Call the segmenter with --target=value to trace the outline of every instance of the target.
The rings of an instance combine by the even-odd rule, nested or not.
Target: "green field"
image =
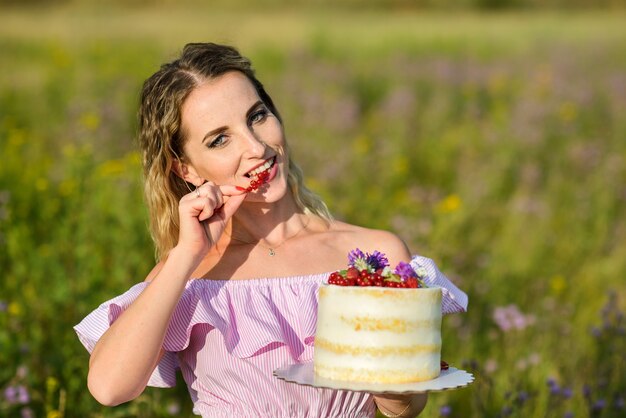
[[[424,417],[622,417],[626,415],[626,69],[626,13],[472,13],[292,10],[216,11],[206,7],[116,8],[93,5],[0,10],[0,399],[0,417],[151,417],[190,416],[190,406],[184,384],[172,390],[148,389],[137,401],[115,408],[101,408],[86,390],[88,355],[71,330],[90,310],[144,278],[154,262],[142,197],[140,164],[134,141],[135,115],[140,85],[165,60],[173,58],[187,41],[231,42],[256,63],[257,72],[281,111],[290,143],[312,189],[322,195],[337,218],[399,233],[415,252],[433,258],[447,275],[470,295],[470,312],[443,319],[443,359],[476,375],[476,382],[468,388],[432,394]]]

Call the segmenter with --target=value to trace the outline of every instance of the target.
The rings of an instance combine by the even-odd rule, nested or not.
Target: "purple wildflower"
[[[367,262],[370,267],[375,271],[379,269],[383,269],[389,265],[388,260],[384,254],[378,251],[374,251],[374,253],[370,254],[368,253],[366,257]]]
[[[566,418],[574,418],[574,413],[571,411],[569,411],[565,413],[563,417]]]
[[[563,388],[561,392],[561,394],[564,398],[568,399],[572,397],[573,395],[573,390],[570,388]]]
[[[8,306],[7,302],[2,300],[0,300],[0,312],[5,312],[7,310]]]
[[[349,265],[354,266],[355,263],[360,259],[365,259],[366,257],[364,253],[358,248],[354,250],[350,251],[348,255]]]
[[[513,329],[522,330],[535,322],[535,317],[532,315],[524,315],[515,304],[495,308],[492,316],[494,321],[502,331],[506,332]]]
[[[21,418],[34,418],[35,416],[31,408],[25,407],[26,408],[22,408],[20,412],[21,414]]]
[[[4,397],[8,404],[13,404],[17,402],[17,394],[18,396],[17,388],[14,386],[9,386],[5,389],[4,393]]]
[[[517,395],[517,397],[516,399],[519,404],[522,405],[528,400],[530,396],[529,396],[528,392],[524,391],[520,391]]]
[[[549,377],[546,382],[549,389],[551,395],[558,395],[562,393],[560,387],[558,383],[555,378]]]
[[[598,399],[598,400],[594,402],[594,403],[591,407],[591,409],[595,411],[599,411],[603,410],[606,405],[606,401],[603,399]]]
[[[592,410],[597,411],[599,411],[605,408],[606,404],[606,401],[603,399],[598,399],[592,406]]]
[[[177,402],[173,402],[169,404],[167,408],[167,412],[171,415],[179,415],[181,409],[179,404]]]
[[[399,262],[394,271],[394,273],[400,276],[403,281],[407,280],[409,278],[413,277],[417,277],[417,275],[409,263],[404,262],[400,261],[402,262]]]
[[[445,405],[440,408],[440,416],[445,417],[449,416],[452,410],[452,409],[449,405]]]
[[[21,385],[17,387],[18,395],[18,402],[21,404],[26,404],[30,402],[30,396],[26,387]]]

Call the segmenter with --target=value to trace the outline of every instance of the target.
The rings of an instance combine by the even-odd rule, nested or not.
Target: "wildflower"
[[[388,259],[383,254],[378,251],[373,251],[375,252],[371,254],[367,254],[366,259],[367,264],[374,270],[383,269],[389,265]]]
[[[167,408],[167,412],[171,415],[179,415],[181,409],[179,403],[175,402],[171,402],[168,406]]]
[[[496,360],[494,359],[488,359],[485,363],[485,372],[489,373],[490,374],[494,373],[498,368],[498,364]]]
[[[6,312],[8,308],[8,305],[6,301],[4,301],[0,300],[0,312]]]
[[[367,264],[367,260],[365,254],[358,248],[349,252],[348,256],[349,264],[360,270],[367,269],[368,265]]]
[[[530,396],[529,396],[528,392],[524,391],[520,391],[517,396],[516,401],[521,405],[522,405],[528,400]]]
[[[30,402],[30,397],[27,389],[22,384],[17,386],[9,386],[5,389],[4,394],[5,400],[10,404],[26,404]]]
[[[35,417],[34,413],[31,408],[25,407],[20,410],[21,418],[33,418]]]
[[[7,403],[12,404],[16,403],[17,399],[17,391],[16,387],[12,386],[8,386],[5,390],[4,392],[4,396]]]
[[[22,365],[17,368],[16,375],[19,379],[23,379],[27,377],[29,371],[27,366],[23,365]]]
[[[535,322],[535,317],[531,315],[524,315],[516,305],[511,304],[503,307],[495,307],[492,317],[494,321],[502,331],[506,332],[512,329],[522,330]]]
[[[18,385],[18,403],[22,404],[26,404],[30,402],[30,396],[25,386],[20,385],[19,387]]]
[[[399,262],[395,269],[394,273],[400,276],[403,281],[407,280],[409,278],[413,277],[417,277],[417,275],[415,271],[411,266],[409,263],[403,262]]]
[[[567,411],[564,415],[563,417],[566,418],[574,418],[574,413],[571,411]]]
[[[438,203],[436,210],[441,213],[451,213],[457,211],[462,206],[462,200],[457,194],[453,194],[448,196]]]
[[[19,303],[14,301],[14,302],[9,303],[7,307],[7,312],[12,316],[19,316],[23,313],[22,307]]]
[[[595,411],[599,411],[605,408],[606,404],[606,401],[603,399],[598,399],[592,406],[592,410]]]
[[[445,405],[440,408],[440,416],[445,417],[449,416],[452,410],[452,409],[449,405]]]
[[[554,378],[550,378],[547,380],[547,384],[550,390],[550,394],[553,395],[559,395],[561,392],[561,390],[558,384]]]
[[[561,395],[566,399],[568,399],[572,397],[573,395],[573,390],[570,388],[563,388],[561,391]]]

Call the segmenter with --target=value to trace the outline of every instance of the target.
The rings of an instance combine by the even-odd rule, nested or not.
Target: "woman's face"
[[[285,148],[286,144],[282,125],[261,100],[252,84],[245,75],[237,71],[233,71],[207,81],[192,91],[182,106],[182,125],[185,141],[183,149],[186,157],[186,180],[198,185],[206,181],[211,181],[219,185],[232,185],[246,189],[259,175],[266,178],[266,183],[248,195],[247,200],[268,202],[277,200],[284,195],[287,189],[288,162]]]

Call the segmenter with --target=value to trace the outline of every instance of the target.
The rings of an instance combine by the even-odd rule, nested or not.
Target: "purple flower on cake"
[[[348,255],[349,265],[358,269],[359,271],[366,270],[370,272],[374,272],[380,269],[383,269],[389,265],[388,260],[384,254],[378,251],[374,251],[372,254],[368,253],[363,253],[358,247],[354,250],[350,251]]]
[[[372,253],[365,253],[358,248],[348,252],[348,260],[349,264],[347,269],[335,271],[329,275],[328,283],[344,286],[371,286],[405,288],[418,288],[427,287],[422,280],[427,277],[428,273],[424,267],[417,264],[415,270],[411,264],[404,262],[400,262],[393,271],[390,266],[387,257],[379,251],[375,251]]]
[[[417,278],[417,274],[410,264],[405,262],[399,262],[394,271],[394,273],[401,277],[401,281],[405,281],[410,278],[413,277]]]
[[[371,254],[367,253],[366,257],[368,265],[375,271],[389,266],[389,262],[384,254],[376,250]]]
[[[348,255],[349,265],[354,267],[359,270],[363,270],[368,269],[368,266],[366,256],[358,247],[354,250],[350,251]]]

